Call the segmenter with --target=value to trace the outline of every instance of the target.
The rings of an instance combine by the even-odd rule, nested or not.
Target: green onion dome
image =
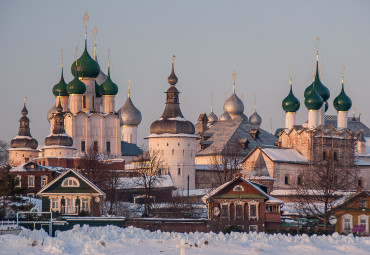
[[[309,111],[310,110],[319,110],[322,106],[324,102],[322,98],[318,93],[315,86],[313,86],[313,88],[309,94],[305,97],[305,104]]]
[[[108,74],[107,78],[105,82],[101,84],[99,90],[102,95],[116,95],[118,92],[118,86],[113,82],[112,81],[110,77],[110,69],[108,66]]]
[[[83,78],[95,78],[99,75],[100,71],[100,67],[98,63],[90,56],[87,50],[86,44],[86,40],[85,42],[85,49],[83,53],[79,59],[77,60],[77,64],[76,66],[76,61],[74,61],[71,67],[71,71],[73,75],[74,76],[78,75],[76,76]]]
[[[63,76],[63,70],[62,68],[61,77],[59,83],[54,86],[53,88],[53,92],[54,96],[69,96],[69,95],[66,89],[67,84],[66,83]]]
[[[344,90],[344,85],[342,82],[342,88],[340,94],[335,98],[333,103],[334,107],[337,111],[347,111],[351,108],[352,104],[352,103],[351,99],[347,96]]]
[[[101,92],[100,94],[100,89],[98,84],[95,80],[95,88],[96,98],[101,98],[102,96]]]
[[[317,60],[316,69],[316,74],[313,83],[305,89],[304,95],[305,99],[312,90],[314,84],[315,87],[317,92],[322,98],[325,103],[329,98],[330,96],[330,92],[328,88],[324,85],[322,83],[320,80],[319,75],[318,66],[318,62]]]
[[[84,94],[86,90],[86,86],[83,82],[79,80],[78,76],[75,76],[73,80],[72,81],[68,83],[67,87],[67,91],[70,95],[77,94]]]
[[[290,91],[288,95],[282,102],[282,107],[285,112],[296,112],[299,110],[300,106],[300,102],[294,95],[292,91],[292,84],[290,87]]]

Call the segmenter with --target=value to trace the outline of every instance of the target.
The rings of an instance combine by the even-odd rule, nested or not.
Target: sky
[[[222,112],[225,91],[229,97],[232,92],[232,72],[236,71],[236,93],[243,100],[247,117],[253,113],[255,93],[257,98],[257,111],[262,118],[262,128],[270,132],[271,122],[273,130],[285,126],[285,114],[281,107],[282,100],[288,95],[289,87],[290,66],[293,66],[293,91],[302,104],[297,114],[297,125],[307,120],[307,110],[304,104],[303,92],[306,87],[312,83],[315,58],[316,38],[319,37],[319,65],[322,69],[321,79],[331,92],[328,114],[336,114],[332,102],[341,90],[341,66],[345,64],[345,90],[365,125],[370,125],[369,103],[370,87],[370,0],[322,0],[302,1],[298,0],[262,1],[191,0],[185,1],[168,0],[156,1],[54,1],[0,1],[0,75],[1,79],[0,108],[0,139],[8,142],[17,135],[24,97],[28,97],[27,102],[32,136],[42,145],[51,128],[46,118],[46,113],[55,101],[51,88],[60,80],[60,49],[64,50],[64,71],[66,83],[72,80],[70,67],[75,58],[75,47],[79,47],[79,57],[83,50],[84,30],[83,16],[86,10],[90,18],[88,24],[88,50],[93,56],[93,26],[98,27],[97,44],[98,61],[102,70],[107,73],[107,51],[111,49],[111,78],[120,87],[116,99],[116,111],[122,106],[127,96],[127,81],[131,79],[131,97],[136,107],[141,111],[143,118],[138,130],[138,145],[145,143],[143,138],[149,135],[150,124],[162,115],[165,104],[165,92],[169,86],[166,79],[170,73],[172,55],[176,55],[175,71],[180,81],[176,85],[180,93],[181,110],[184,116],[195,124],[200,113],[210,113],[210,94],[214,93],[214,112],[219,116]]]

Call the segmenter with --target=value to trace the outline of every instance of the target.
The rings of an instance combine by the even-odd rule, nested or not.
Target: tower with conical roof
[[[38,144],[37,140],[32,137],[30,131],[30,127],[29,125],[30,121],[28,117],[27,118],[28,111],[26,107],[25,100],[24,102],[24,106],[21,112],[22,116],[19,121],[20,125],[18,135],[11,140],[10,144],[10,148],[8,149],[9,155],[9,163],[12,167],[29,162],[33,159],[38,157],[39,151],[37,150]]]
[[[286,123],[285,128],[290,129],[296,124],[296,112],[299,110],[300,106],[300,102],[294,95],[292,89],[292,68],[291,66],[290,79],[290,90],[288,95],[282,102],[282,107],[283,109],[286,113]]]
[[[51,157],[60,158],[73,157],[73,151],[77,149],[72,147],[73,145],[73,139],[65,132],[64,123],[64,116],[63,109],[60,100],[56,108],[56,112],[52,118],[52,133],[45,138],[45,146],[42,148],[44,157]]]
[[[164,162],[164,169],[167,169],[176,187],[181,190],[190,189],[195,189],[195,165],[196,143],[197,136],[194,135],[195,131],[194,125],[189,121],[185,119],[181,112],[179,98],[179,92],[175,85],[179,81],[174,71],[174,55],[172,58],[172,70],[168,80],[170,86],[166,92],[167,97],[165,109],[161,117],[150,125],[150,136],[148,136],[150,153],[155,153],[160,156]]]
[[[325,109],[326,103],[330,96],[330,92],[328,88],[322,83],[320,79],[319,68],[319,60],[318,62],[319,57],[318,48],[319,38],[317,38],[316,55],[316,68],[314,77],[313,82],[312,84],[308,86],[304,92],[304,96],[305,98],[309,95],[315,85],[315,87],[317,92],[321,97],[323,100],[323,104],[321,109],[320,107],[319,115],[318,126],[321,125],[325,125]]]
[[[258,113],[257,114],[256,105],[256,94],[254,94],[254,113],[249,117],[249,121],[250,123],[255,125],[259,127],[260,127],[262,123],[262,119]]]
[[[234,70],[233,75],[233,92],[231,96],[227,99],[224,105],[224,107],[226,111],[231,117],[233,119],[238,119],[243,118],[244,110],[244,104],[236,94],[235,91],[235,87],[236,73]]]
[[[141,112],[135,107],[131,99],[130,92],[130,79],[128,82],[128,91],[127,98],[124,104],[120,109],[118,113],[120,117],[121,135],[121,141],[124,141],[130,143],[137,144],[137,132],[138,126],[141,122],[142,118]]]
[[[335,98],[333,103],[334,107],[337,111],[337,128],[340,129],[347,128],[347,122],[348,112],[350,109],[352,105],[352,101],[351,100],[346,94],[344,90],[344,70],[342,72],[342,85],[340,94]],[[344,65],[343,68],[344,69]]]

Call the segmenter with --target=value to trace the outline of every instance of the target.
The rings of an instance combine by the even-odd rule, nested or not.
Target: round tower
[[[42,148],[44,157],[50,157],[61,158],[72,157],[74,152],[75,148],[73,148],[73,139],[65,132],[64,125],[64,115],[62,106],[60,100],[56,108],[56,112],[52,118],[52,133],[46,137],[44,142],[45,146]]]
[[[340,94],[335,98],[333,103],[334,107],[337,111],[337,128],[340,129],[347,128],[347,122],[348,112],[350,109],[352,105],[352,101],[351,100],[346,94],[344,90],[344,73],[342,73],[342,86]]]
[[[31,136],[29,123],[30,121],[27,116],[28,112],[24,101],[24,106],[21,112],[22,116],[19,121],[20,123],[18,135],[11,140],[10,144],[10,148],[8,149],[9,155],[9,165],[13,167],[29,162],[33,159],[38,157],[39,151],[37,150],[38,144],[37,140]]]
[[[299,110],[300,106],[300,102],[294,95],[292,89],[292,69],[291,67],[290,84],[290,91],[288,95],[282,102],[282,107],[283,109],[286,113],[286,126],[284,126],[288,129],[291,129],[296,123],[296,112]]]
[[[130,81],[129,79],[128,92],[127,98],[124,104],[119,110],[118,112],[120,117],[121,135],[121,140],[130,143],[137,144],[137,132],[138,126],[141,122],[142,118],[141,112],[135,107],[131,99],[130,92]]]
[[[191,189],[195,189],[195,165],[196,143],[197,136],[194,135],[195,131],[194,125],[189,121],[185,119],[181,112],[179,102],[179,92],[175,86],[178,80],[174,71],[174,55],[172,58],[172,70],[168,80],[170,86],[166,93],[167,96],[165,109],[161,117],[152,123],[150,129],[151,135],[147,137],[149,140],[149,149],[150,153],[154,153],[164,161],[163,169],[168,169],[168,173],[170,174],[175,186],[180,190]]]

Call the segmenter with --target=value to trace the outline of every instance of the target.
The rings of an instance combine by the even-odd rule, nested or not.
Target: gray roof
[[[246,155],[257,146],[274,145],[278,138],[262,129],[250,123],[245,119],[235,119],[233,120],[219,121],[210,126],[202,135],[204,137],[209,137],[206,141],[209,146],[202,150],[201,147],[201,139],[197,144],[197,156],[204,156],[217,154],[221,154],[228,146],[239,145],[241,149],[242,156]],[[258,138],[254,139],[250,133],[251,130],[258,130]],[[248,145],[243,149],[239,144],[247,140]],[[199,124],[195,124],[196,134],[199,134]]]
[[[362,131],[363,135],[366,137],[370,137],[370,130],[365,124],[361,122],[359,118],[355,118],[349,117],[347,119],[347,127],[350,131],[355,132]],[[332,126],[337,127],[337,120],[336,115],[326,115],[325,118],[325,126]]]
[[[141,149],[135,144],[122,141],[121,142],[121,150],[122,156],[138,156],[142,154],[143,153]]]

